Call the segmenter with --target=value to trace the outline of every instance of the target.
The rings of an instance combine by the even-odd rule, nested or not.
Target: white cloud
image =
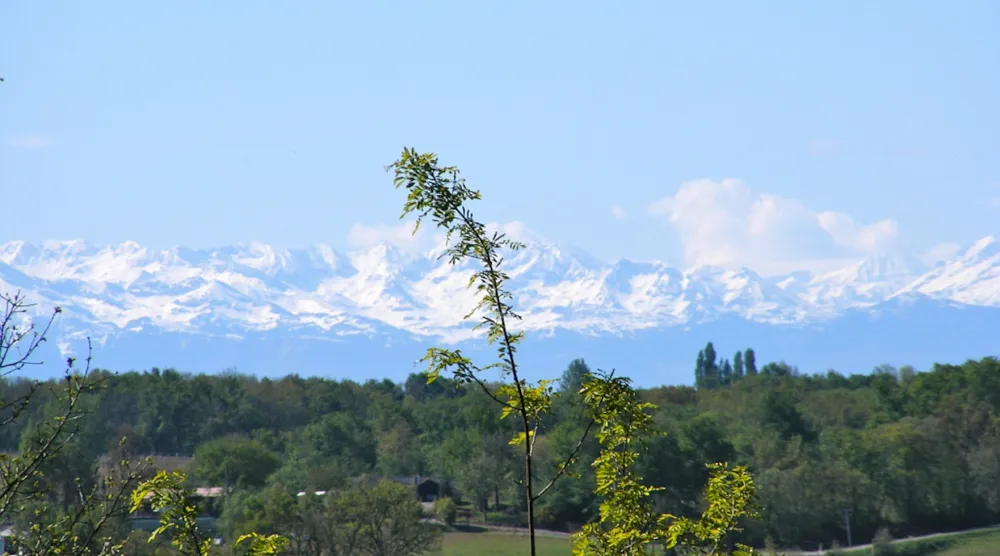
[[[413,253],[424,253],[443,243],[443,234],[437,233],[430,221],[423,222],[418,232],[414,234],[414,221],[404,221],[397,225],[378,224],[374,225],[368,225],[356,223],[350,228],[347,240],[349,246],[353,248],[366,249],[385,243],[390,244],[402,250]]]
[[[923,263],[929,266],[933,266],[941,262],[949,260],[955,257],[962,250],[962,246],[956,243],[950,242],[945,242],[934,245],[928,249],[918,257]]]
[[[894,221],[883,220],[867,225],[858,224],[848,215],[831,211],[816,212],[797,200],[774,195],[756,193],[737,179],[706,180],[684,183],[675,194],[655,201],[648,206],[648,213],[665,217],[677,232],[683,246],[685,262],[690,265],[747,266],[766,274],[800,270],[820,271],[831,269],[869,253],[877,252],[893,245],[898,232]]]
[[[898,225],[893,221],[886,218],[869,225],[859,225],[848,215],[836,212],[827,211],[816,214],[820,227],[826,231],[837,245],[856,249],[865,252],[876,252],[884,249],[894,243],[898,235]]]
[[[613,217],[617,219],[623,219],[626,215],[625,209],[621,206],[617,204],[610,206],[610,211]]]
[[[27,149],[37,149],[49,147],[52,143],[51,139],[41,136],[31,135],[33,136],[19,136],[9,137],[7,140],[7,144],[12,147]]]

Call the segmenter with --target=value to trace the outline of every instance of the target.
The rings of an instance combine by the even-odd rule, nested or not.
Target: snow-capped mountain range
[[[237,366],[252,373],[325,372],[331,357],[353,368],[372,356],[372,351],[400,351],[392,361],[414,360],[422,347],[436,343],[465,345],[478,334],[464,317],[475,304],[474,293],[467,288],[471,267],[453,267],[433,253],[415,256],[385,243],[365,251],[341,252],[325,244],[292,250],[256,243],[211,249],[150,250],[134,242],[101,246],[79,241],[49,241],[36,244],[14,241],[0,245],[0,292],[23,291],[42,313],[57,304],[65,309],[57,333],[64,352],[85,335],[93,338],[102,358],[130,368],[193,366],[192,370],[217,370],[203,365]],[[621,261],[608,265],[576,249],[541,239],[510,255],[506,265],[524,329],[537,332],[536,351],[545,360],[572,359],[598,343],[607,346],[600,356],[616,359],[615,351],[634,352],[644,341],[685,333],[684,347],[710,340],[725,344],[728,337],[774,336],[774,360],[792,355],[796,349],[781,342],[807,330],[821,338],[840,323],[863,317],[870,327],[886,314],[896,315],[894,334],[934,313],[929,325],[962,313],[959,322],[997,320],[997,328],[977,332],[983,341],[971,349],[992,349],[1000,335],[1000,239],[988,235],[952,259],[930,268],[901,254],[880,254],[820,276],[801,272],[767,278],[748,268],[701,267],[682,270],[659,262]],[[255,339],[280,344],[283,357],[249,356],[246,346]],[[872,353],[868,366],[883,362],[917,363],[905,353]],[[676,353],[677,363],[660,363],[661,370],[677,367],[675,382],[690,381],[681,372],[694,352]],[[982,356],[990,353],[955,353],[946,345],[932,360]],[[362,375],[399,377],[406,370],[358,369]],[[289,369],[277,369],[304,351],[316,352]],[[857,345],[852,339],[826,337],[819,343]],[[842,358],[823,363],[821,349],[812,365],[833,365]],[[732,350],[746,347],[747,340],[733,340]],[[856,331],[870,341],[872,332],[863,326]],[[356,351],[359,361],[338,357]],[[234,352],[229,362],[217,354]],[[574,337],[581,353],[572,353]],[[320,368],[308,361],[327,361]]]

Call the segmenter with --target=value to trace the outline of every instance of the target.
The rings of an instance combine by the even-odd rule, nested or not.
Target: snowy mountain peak
[[[938,265],[903,288],[900,293],[918,293],[941,299],[948,299],[973,305],[994,306],[1000,305],[1000,243],[995,236],[987,236],[974,243],[957,258]]]
[[[915,259],[898,253],[883,253],[869,256],[862,260],[838,270],[811,278],[807,284],[797,280],[791,289],[813,305],[829,308],[840,308],[871,305],[885,300],[912,282],[926,270],[926,266]]]
[[[322,243],[302,249],[288,249],[255,242],[211,249],[174,248],[155,252],[133,241],[98,247],[81,241],[29,243],[15,241],[0,245],[0,276],[4,288],[20,288],[42,302],[67,306],[73,314],[71,329],[109,334],[149,327],[203,334],[233,334],[243,330],[314,330],[320,333],[370,332],[381,326],[418,335],[458,338],[471,334],[462,317],[475,306],[475,294],[467,289],[470,266],[455,267],[430,255],[415,255],[388,243],[344,254]],[[879,254],[816,277],[797,272],[783,277],[764,277],[748,267],[729,269],[707,266],[681,270],[660,262],[619,261],[608,265],[579,249],[519,231],[531,240],[504,263],[525,329],[627,332],[655,327],[709,322],[729,316],[763,324],[823,322],[851,310],[911,296],[928,296],[967,304],[1000,307],[1000,248],[995,237],[984,238],[958,257],[931,270],[900,254]]]
[[[869,283],[904,280],[908,281],[926,270],[925,265],[914,258],[897,253],[884,253],[869,256],[853,264],[836,271],[817,277],[816,281],[823,281],[838,276],[841,280]]]

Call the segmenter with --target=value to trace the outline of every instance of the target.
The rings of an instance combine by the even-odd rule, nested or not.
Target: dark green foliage
[[[695,384],[697,388],[706,388],[708,379],[706,362],[704,350],[699,350],[696,361],[695,370]]]
[[[194,477],[207,486],[237,486],[256,487],[263,486],[267,478],[280,467],[281,461],[278,455],[259,442],[251,439],[237,436],[229,436],[204,442],[196,449],[194,455]]]
[[[712,342],[708,342],[705,348],[699,352],[696,364],[696,387],[703,389],[714,389],[727,384],[723,375],[724,360],[721,365],[717,360],[717,354]]]
[[[585,380],[591,372],[590,369],[583,359],[575,359],[570,363],[560,379],[559,384],[559,390],[564,393],[575,394],[579,392],[583,385]]]
[[[719,366],[717,362],[717,355],[712,342],[708,342],[704,350],[704,371],[706,380],[705,384],[707,388],[716,388],[722,384]]]
[[[723,359],[720,368],[720,379],[719,381],[722,386],[730,386],[734,381],[734,373],[732,365],[728,359]]]
[[[733,361],[733,376],[736,381],[742,379],[745,374],[743,354],[741,351],[737,351],[734,356]]]
[[[751,348],[747,348],[745,351],[744,358],[745,372],[746,376],[756,376],[758,372],[756,364],[756,358],[754,350]]]

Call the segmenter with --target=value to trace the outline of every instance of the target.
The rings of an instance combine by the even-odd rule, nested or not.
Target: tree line
[[[849,510],[855,539],[870,539],[881,526],[900,536],[992,524],[1000,515],[1000,363],[992,357],[957,365],[937,365],[925,372],[881,367],[868,374],[803,374],[784,363],[767,364],[771,369],[714,389],[668,386],[639,390],[641,397],[658,405],[653,418],[667,434],[649,439],[649,450],[638,459],[646,482],[665,489],[655,496],[660,509],[685,516],[698,511],[707,475],[704,462],[725,461],[747,465],[757,478],[763,515],[748,525],[748,540],[762,545],[768,537],[780,545],[808,547],[846,541],[844,510]],[[449,483],[457,498],[494,519],[523,524],[523,502],[516,492],[517,454],[508,441],[517,426],[498,419],[488,397],[476,387],[443,377],[429,384],[426,375],[413,374],[404,382],[335,380],[291,375],[275,380],[238,374],[196,375],[157,369],[119,374],[96,371],[107,386],[84,400],[94,419],[87,419],[47,480],[52,492],[72,499],[76,477],[92,475],[99,458],[114,451],[123,435],[137,454],[180,454],[193,456],[192,481],[201,486],[235,485],[243,498],[222,512],[225,518],[253,525],[261,516],[246,516],[246,497],[275,496],[275,487],[286,493],[343,488],[345,478],[366,475],[390,477],[416,475],[440,477]],[[539,525],[551,529],[573,529],[594,519],[598,510],[591,464],[600,452],[596,440],[590,439],[581,447],[580,475],[556,484],[538,508]],[[540,459],[554,463],[574,442],[588,422],[576,387],[590,369],[583,360],[571,362],[560,379],[566,394],[558,398],[537,441]],[[56,400],[35,404],[22,418],[0,429],[0,450],[16,451],[31,441],[36,426]],[[32,386],[27,380],[0,380],[2,395],[15,395]]]
[[[758,372],[756,361],[756,354],[752,348],[736,351],[731,362],[728,358],[717,359],[718,355],[711,340],[704,349],[698,352],[695,369],[695,386],[704,389],[711,389],[730,385],[740,380],[746,376],[756,376]]]

